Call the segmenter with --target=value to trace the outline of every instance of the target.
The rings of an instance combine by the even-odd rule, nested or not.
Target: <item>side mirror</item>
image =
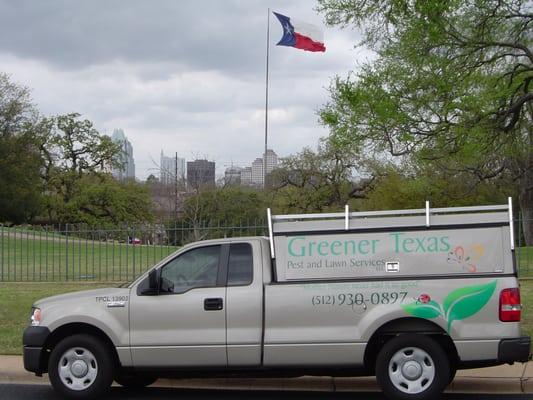
[[[159,274],[157,269],[154,269],[150,271],[148,276],[149,280],[149,290],[152,292],[157,293],[159,290]]]

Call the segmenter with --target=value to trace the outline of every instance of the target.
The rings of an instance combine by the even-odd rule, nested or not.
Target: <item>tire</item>
[[[435,341],[427,336],[415,334],[405,334],[397,336],[385,343],[378,355],[376,361],[376,375],[377,381],[387,398],[397,400],[405,400],[409,399],[426,400],[438,398],[449,382],[451,373],[449,360],[441,346]]]
[[[122,386],[126,388],[138,389],[143,388],[150,385],[154,383],[158,378],[150,375],[128,374],[123,374],[119,373],[115,378],[115,381]]]
[[[114,360],[108,347],[100,340],[93,336],[85,334],[77,334],[66,338],[59,342],[52,351],[49,359],[48,370],[50,382],[55,390],[66,397],[74,399],[87,399],[99,397],[109,389],[113,380],[114,370]]]
[[[455,377],[457,372],[457,368],[452,366],[450,366],[450,374],[448,378],[448,385],[450,385],[453,381]]]

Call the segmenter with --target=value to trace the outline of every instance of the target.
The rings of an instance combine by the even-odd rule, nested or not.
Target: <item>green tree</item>
[[[384,165],[382,173],[375,181],[372,189],[358,205],[362,210],[407,209],[423,208],[425,200],[430,200],[431,207],[464,206],[491,204],[497,203],[501,204],[506,202],[506,195],[496,188],[500,186],[505,186],[505,183],[495,183],[491,181],[481,181],[467,173],[459,173],[452,180],[444,171],[426,166],[422,169],[418,166],[410,164],[406,162],[399,165],[392,164]]]
[[[218,231],[212,228],[220,226],[238,226],[264,220],[266,211],[265,201],[262,192],[253,189],[230,185],[225,187],[219,188],[204,187],[191,196],[186,199],[183,206],[182,217],[183,221],[192,228],[193,234],[192,240],[206,239],[208,232],[212,238],[229,233],[226,231]],[[205,226],[211,228],[209,232],[202,230]],[[236,234],[242,234],[247,232],[239,232]]]
[[[283,159],[280,166],[270,176],[271,188],[270,200],[276,213],[322,212],[332,210],[337,211],[353,200],[363,198],[371,187],[377,173],[374,167],[377,163],[364,159],[354,147],[342,146],[333,140],[322,140],[319,145],[317,151],[306,148],[295,155]]]
[[[0,73],[0,209],[0,222],[8,221],[14,223],[26,222],[32,219],[40,210],[42,206],[41,187],[39,176],[41,165],[41,160],[31,134],[31,127],[37,117],[37,112],[32,102],[27,88],[11,81],[7,74]]]
[[[0,137],[9,137],[20,134],[24,130],[28,124],[34,123],[39,115],[30,97],[30,91],[28,88],[11,81],[9,75],[4,73],[0,72]]]
[[[42,164],[41,159],[30,137],[23,134],[9,137],[0,137],[0,222],[8,222],[17,223],[28,222],[40,212],[43,204],[41,192],[42,188],[39,171]]]
[[[121,153],[120,146],[112,141],[110,137],[100,134],[93,126],[92,122],[86,119],[81,121],[79,114],[73,113],[54,117],[41,119],[34,127],[34,132],[39,141],[39,147],[45,162],[42,172],[42,176],[48,196],[48,204],[49,216],[52,220],[54,215],[64,222],[74,222],[63,220],[64,212],[59,208],[71,209],[73,201],[78,194],[79,182],[87,175],[98,175],[114,166],[118,167]]]
[[[362,151],[387,152],[394,156],[410,157],[419,164],[430,162],[432,167],[448,170],[450,181],[467,172],[481,182],[505,176],[504,183],[516,182],[519,189],[520,207],[524,217],[524,231],[527,243],[533,243],[533,94],[531,82],[533,78],[533,60],[531,27],[533,16],[531,2],[516,0],[456,0],[452,1],[430,0],[318,0],[318,7],[330,25],[355,26],[363,31],[362,43],[376,52],[376,58],[360,66],[359,71],[345,78],[336,78],[331,85],[331,100],[321,111],[321,119],[339,141],[355,146]],[[515,188],[507,186],[500,189],[511,194]]]
[[[108,174],[85,174],[74,183],[73,197],[68,203],[64,203],[57,209],[58,217],[61,221],[67,221],[71,223],[85,223],[91,225],[108,225],[115,226],[121,224],[136,224],[154,221],[151,211],[151,200],[148,189],[144,186],[133,181],[127,181],[123,183],[117,181]]]

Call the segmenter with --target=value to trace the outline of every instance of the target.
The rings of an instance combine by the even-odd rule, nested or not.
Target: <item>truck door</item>
[[[227,300],[226,314],[227,328],[227,347],[228,363],[229,367],[244,366],[259,366],[261,362],[262,332],[263,326],[263,282],[262,269],[261,246],[259,240],[252,240],[248,242],[232,242],[229,251],[227,286],[226,296]]]
[[[130,303],[130,340],[132,359],[135,367],[227,366],[226,343],[226,290],[225,286],[228,246],[213,245],[193,248],[179,255],[161,267],[160,276],[169,290],[155,295],[142,295],[142,286],[149,286],[143,281],[132,292]]]

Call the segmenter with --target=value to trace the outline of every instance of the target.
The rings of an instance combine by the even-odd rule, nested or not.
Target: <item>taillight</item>
[[[521,319],[521,310],[522,308],[520,298],[520,293],[519,288],[508,288],[501,291],[500,295],[499,308],[499,317],[500,321],[505,322],[519,322]]]

